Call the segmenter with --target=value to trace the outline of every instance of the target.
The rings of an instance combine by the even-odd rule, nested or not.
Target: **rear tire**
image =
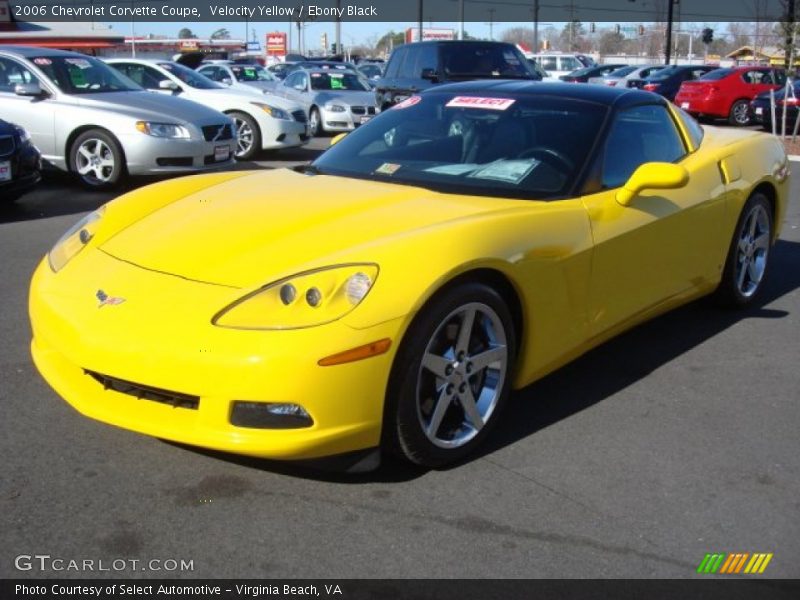
[[[761,291],[768,269],[773,233],[773,223],[772,208],[766,197],[759,192],[751,196],[743,207],[732,238],[721,282],[713,298],[722,306],[734,308],[746,306],[753,302]]]
[[[728,120],[731,125],[738,126],[744,126],[749,124],[751,118],[749,105],[748,101],[744,99],[740,99],[733,103],[730,110]]]
[[[420,312],[406,334],[393,366],[388,389],[384,426],[384,440],[390,451],[413,463],[431,468],[438,468],[460,460],[475,450],[494,427],[506,403],[511,387],[511,368],[516,352],[516,341],[511,314],[501,296],[493,289],[479,283],[467,283],[450,288],[437,297]]]

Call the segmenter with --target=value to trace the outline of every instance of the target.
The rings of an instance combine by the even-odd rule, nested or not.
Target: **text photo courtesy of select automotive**
[[[14,18],[14,3],[0,2],[0,397],[1,407],[0,578],[264,578],[268,577],[425,578],[696,578],[739,572],[717,555],[754,557],[747,577],[800,578],[800,452],[797,366],[800,362],[800,162],[797,39],[787,38],[784,20],[707,18],[635,12],[619,20],[504,21],[492,15],[459,22],[350,20],[60,20]],[[124,561],[123,569],[59,569],[33,556]]]

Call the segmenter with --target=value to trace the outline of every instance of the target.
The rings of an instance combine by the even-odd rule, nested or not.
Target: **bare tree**
[[[608,55],[621,54],[625,51],[626,41],[623,35],[612,30],[609,30],[601,34],[598,44],[598,50],[601,55]]]
[[[533,31],[531,28],[521,27],[514,27],[504,31],[501,36],[502,41],[514,44],[518,44],[522,43],[532,47],[533,43]]]

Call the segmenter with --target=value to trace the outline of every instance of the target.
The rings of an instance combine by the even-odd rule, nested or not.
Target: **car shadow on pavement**
[[[760,298],[752,307],[741,311],[716,308],[708,299],[701,299],[639,326],[604,344],[535,383],[514,393],[508,406],[496,428],[477,452],[449,469],[477,460],[529,436],[598,403],[635,383],[682,354],[745,319],[781,319],[790,315],[786,311],[771,309],[764,306],[800,287],[800,243],[780,240],[773,249],[771,271]],[[371,472],[354,474],[282,462],[253,458],[196,448],[168,442],[185,450],[249,468],[294,477],[344,484],[397,483],[417,479],[430,471],[384,455],[380,468]]]
[[[770,271],[760,297],[752,306],[742,310],[730,310],[717,307],[707,298],[696,301],[641,325],[602,345],[542,379],[514,393],[502,419],[472,460],[485,456],[514,443],[598,403],[635,383],[674,359],[739,322],[748,319],[782,319],[789,316],[789,312],[764,307],[800,287],[800,243],[780,239],[772,250]]]

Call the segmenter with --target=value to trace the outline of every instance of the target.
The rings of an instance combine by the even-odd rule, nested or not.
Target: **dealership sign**
[[[287,34],[283,32],[275,32],[266,34],[266,39],[267,55],[272,56],[285,56],[287,53]]]

